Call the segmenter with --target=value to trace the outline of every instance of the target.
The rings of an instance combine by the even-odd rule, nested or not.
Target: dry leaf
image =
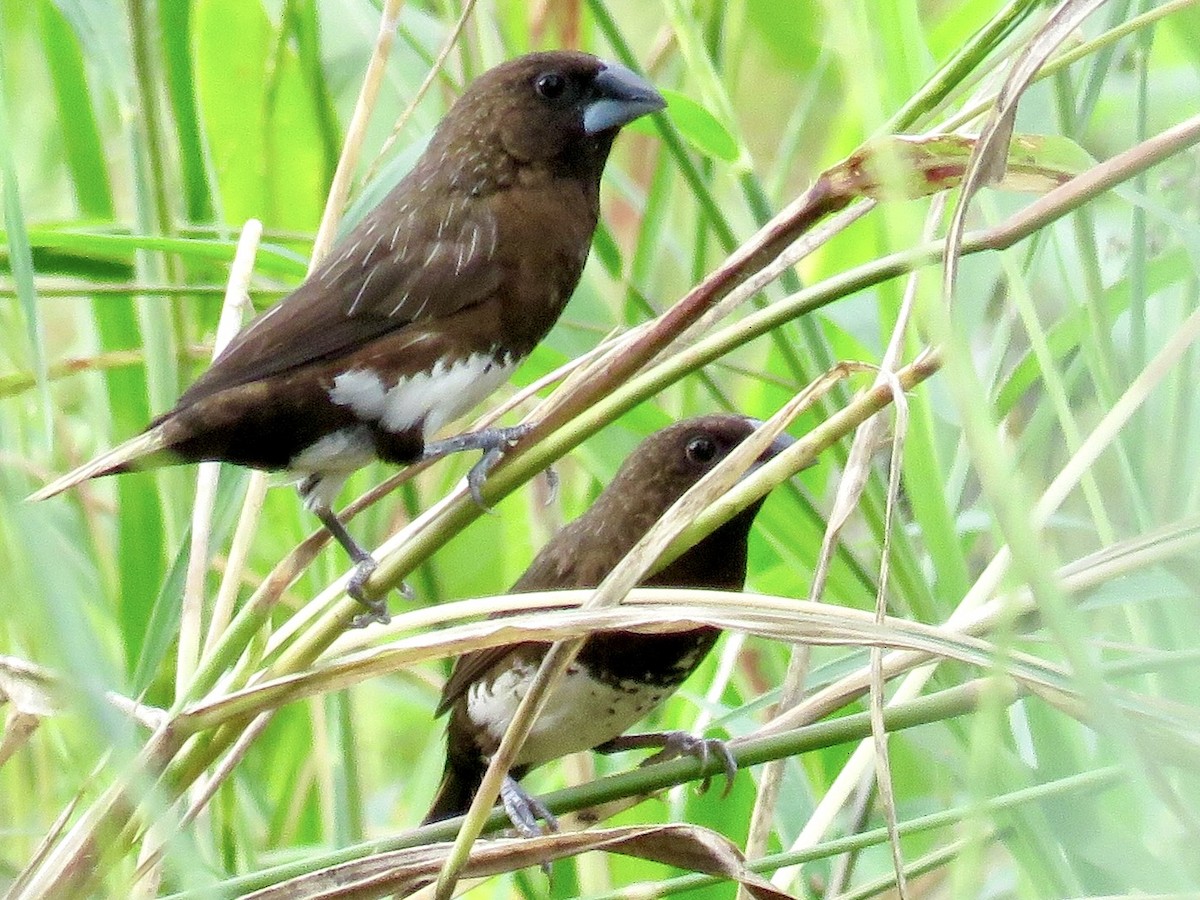
[[[563,833],[527,839],[506,839],[476,842],[462,876],[479,877],[512,871],[591,851],[602,851],[637,857],[697,872],[738,881],[756,900],[786,900],[791,897],[745,867],[742,855],[734,844],[711,830],[689,825],[633,826],[587,832]],[[302,898],[370,898],[393,894],[407,896],[433,882],[452,844],[443,843],[377,854],[366,859],[340,864],[269,887],[246,896],[257,900],[276,900]]]

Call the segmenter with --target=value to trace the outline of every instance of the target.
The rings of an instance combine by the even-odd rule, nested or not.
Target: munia
[[[667,755],[720,753],[731,779],[734,765],[723,743],[678,732],[628,735],[624,732],[663,702],[701,663],[720,635],[716,628],[705,626],[665,635],[616,630],[591,635],[548,699],[502,788],[501,799],[511,820],[522,833],[535,833],[537,817],[550,818],[546,810],[517,783],[531,768],[574,752],[593,749],[603,752],[659,746]],[[716,415],[686,420],[650,435],[630,454],[610,484],[584,514],[554,535],[509,593],[596,587],[666,511],[756,429],[758,421],[738,416]],[[437,714],[450,713],[444,778],[425,822],[437,821],[466,812],[488,765],[550,645],[538,642],[524,642],[465,654],[457,662],[443,690]],[[742,590],[746,574],[748,535],[763,502],[760,498],[644,582],[642,586]],[[756,467],[794,442],[781,434],[755,462]]]
[[[665,105],[661,95],[629,69],[577,51],[531,53],[493,68],[472,82],[441,122],[413,170],[342,240],[295,291],[247,325],[169,411],[154,420],[145,432],[37,491],[30,499],[45,500],[88,478],[178,463],[218,460],[261,470],[286,472],[298,483],[301,498],[357,563],[347,591],[371,610],[370,618],[386,619],[386,603],[368,598],[364,587],[376,563],[353,539],[331,509],[348,475],[376,458],[399,466],[473,448],[485,452],[467,479],[477,502],[488,471],[525,429],[495,428],[432,441],[436,432],[477,405],[503,383],[555,323],[579,281],[598,220],[600,176],[620,127]]]

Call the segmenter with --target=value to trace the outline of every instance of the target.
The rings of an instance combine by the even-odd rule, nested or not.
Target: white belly
[[[338,475],[347,476],[371,462],[375,457],[374,446],[369,432],[365,427],[353,428],[344,428],[329,434],[310,445],[290,460],[288,471],[300,476],[311,474]]]
[[[535,724],[517,760],[517,765],[533,766],[572,753],[591,749],[624,733],[673,692],[674,687],[650,686],[635,681],[613,685],[593,679],[576,663],[563,676]],[[491,683],[477,682],[470,687],[466,697],[470,720],[485,728],[496,744],[500,741],[536,671],[536,666],[523,665],[504,672]]]

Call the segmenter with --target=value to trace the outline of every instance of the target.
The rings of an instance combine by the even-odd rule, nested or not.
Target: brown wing
[[[578,534],[586,519],[586,515],[562,528],[542,550],[509,592],[514,593],[593,587],[598,585],[611,567],[603,562],[611,553],[601,555],[588,552],[587,535]],[[541,642],[520,642],[468,653],[459,657],[445,685],[435,714],[440,716],[448,711],[463,696],[471,685],[508,656],[522,648],[547,645]],[[562,552],[568,547],[575,548],[569,553]]]
[[[186,406],[219,391],[342,356],[385,334],[437,320],[484,301],[499,289],[504,271],[493,260],[499,238],[497,221],[488,198],[433,191],[419,169],[413,171],[335,247],[328,258],[299,288],[244,329],[214,363],[181,397],[177,407]]]

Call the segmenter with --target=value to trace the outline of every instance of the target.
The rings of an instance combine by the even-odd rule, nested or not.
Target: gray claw
[[[549,832],[557,832],[559,828],[557,820],[541,801],[529,794],[510,776],[506,776],[500,790],[500,799],[510,821],[521,836],[528,838],[540,836],[544,833],[537,823],[538,819],[543,819]]]
[[[386,624],[390,622],[390,618],[385,597],[373,598],[368,597],[365,591],[365,585],[377,567],[375,560],[368,555],[358,561],[356,567],[347,584],[346,591],[349,596],[367,608],[367,612],[354,617],[351,623],[351,628],[363,628],[375,622]]]
[[[481,459],[472,467],[467,476],[468,485],[471,496],[477,506],[489,514],[493,514],[494,510],[486,503],[482,494],[482,487],[489,473],[502,458],[503,452],[498,446],[485,452]]]
[[[491,439],[488,444],[475,444],[486,448],[482,457],[469,471],[467,481],[472,498],[480,508],[490,513],[491,509],[485,502],[482,495],[482,487],[489,473],[503,457],[504,453],[534,429],[534,423],[525,423],[516,426],[477,433],[476,438],[486,436]]]
[[[722,793],[722,798],[727,797],[732,790],[738,769],[736,760],[725,741],[716,740],[714,749],[721,755],[724,766],[724,773],[726,782],[725,787]]]
[[[384,601],[380,600],[367,603],[368,611],[353,617],[349,627],[356,629],[365,628],[372,624],[377,623],[385,625],[390,622],[390,615]]]
[[[642,764],[647,765],[683,756],[691,756],[698,759],[702,768],[707,768],[710,754],[714,753],[721,756],[726,783],[722,797],[728,796],[732,788],[737,772],[737,764],[725,741],[714,738],[702,738],[683,731],[665,732],[662,749],[645,760]],[[706,792],[711,784],[712,775],[706,775],[700,785],[700,792]]]
[[[365,595],[365,585],[377,567],[377,563],[371,555],[365,555],[356,562],[355,569],[347,584],[346,591],[353,598],[366,605],[372,605]]]

